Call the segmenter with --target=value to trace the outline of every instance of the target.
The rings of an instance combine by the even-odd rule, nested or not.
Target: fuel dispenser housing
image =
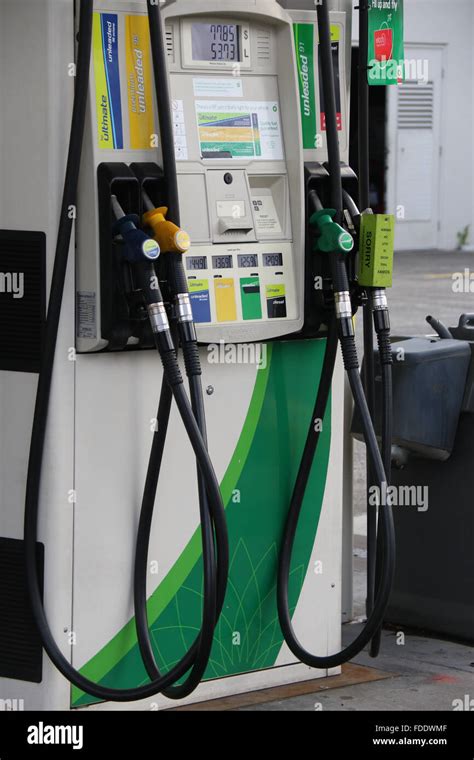
[[[207,256],[209,268],[187,273],[209,281],[234,279],[237,319],[218,319],[231,313],[211,289],[211,318],[198,325],[211,452],[227,509],[235,581],[225,609],[229,616],[216,631],[217,658],[192,702],[336,673],[335,669],[316,672],[298,662],[286,647],[278,628],[275,601],[276,553],[324,359],[325,339],[304,339],[305,234],[304,173],[296,70],[287,64],[295,59],[292,17],[272,1],[195,3],[180,0],[165,7],[174,100],[184,100],[189,154],[177,156],[185,227],[189,223],[194,245],[190,256]],[[100,145],[103,112],[98,105],[96,84],[105,56],[98,28],[116,18],[120,32],[111,42],[115,62],[127,72],[125,33],[146,40],[145,3],[138,0],[96,0],[96,33],[75,231],[57,347],[41,495],[40,543],[44,546],[44,603],[52,631],[65,656],[87,676],[122,687],[146,678],[138,661],[129,588],[133,567],[133,543],[147,455],[156,425],[156,395],[163,376],[124,266],[117,267],[113,240],[106,238],[110,196],[117,195],[126,213],[141,215],[140,186],[160,205],[161,144],[149,146],[150,130],[141,133],[140,147],[131,144],[133,111],[128,105],[127,75],[121,77],[122,132],[116,131],[114,144]],[[0,51],[0,83],[8,88],[14,79],[15,45],[35,30],[35,40],[55,40],[55,46],[35,46],[35,71],[22,70],[23,96],[17,105],[15,127],[2,134],[0,189],[8,182],[12,191],[0,210],[0,227],[25,233],[24,206],[32,209],[28,224],[43,237],[37,255],[46,257],[36,295],[43,308],[51,277],[67,141],[65,123],[72,106],[74,78],[67,75],[77,30],[70,0],[35,0],[27,9],[17,0],[0,5],[0,18],[6,42]],[[311,478],[291,578],[291,608],[305,642],[327,655],[340,647],[344,410],[343,366],[339,357],[320,452]],[[181,423],[173,411],[158,498],[161,516],[153,531],[148,597],[152,631],[161,640],[165,668],[191,643],[181,615],[199,620],[200,557],[196,542],[197,516],[195,461],[183,439]],[[0,380],[2,423],[0,478],[7,485],[2,500],[0,535],[21,543],[27,454],[37,377],[2,366]],[[254,68],[241,70],[249,96],[208,95],[209,78],[236,79],[201,67],[180,66],[181,19],[207,12],[249,28]],[[200,154],[206,107],[196,111],[195,101],[230,101],[281,104],[280,142],[285,151],[269,157],[211,157]],[[33,643],[34,662],[28,674],[6,668],[16,642],[11,639],[0,667],[0,693],[25,700],[26,709],[96,708],[95,700],[67,683]],[[16,545],[8,568],[10,587],[21,588],[22,572]],[[239,282],[259,276],[261,317],[255,317],[257,282]],[[157,132],[153,95],[147,103],[147,116]],[[245,202],[244,215],[228,216],[229,203],[240,207]],[[254,113],[264,121],[269,108],[260,105]],[[261,201],[268,219],[256,222]],[[242,296],[247,304],[254,317],[245,319]],[[203,197],[213,205],[201,215]],[[10,557],[0,542],[0,560]],[[170,706],[166,698],[158,697],[158,707]],[[151,709],[147,699],[136,707]],[[315,573],[321,562],[325,574]]]

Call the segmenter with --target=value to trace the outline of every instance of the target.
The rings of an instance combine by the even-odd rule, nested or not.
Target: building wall
[[[440,224],[439,247],[447,249],[455,247],[457,243],[456,234],[468,224],[472,225],[470,242],[474,243],[474,47],[474,2],[468,0],[416,0],[405,0],[405,36],[407,43],[415,45],[432,44],[441,44],[445,46],[441,140],[442,152],[441,163],[439,217]],[[358,44],[358,13],[354,10],[353,41]]]

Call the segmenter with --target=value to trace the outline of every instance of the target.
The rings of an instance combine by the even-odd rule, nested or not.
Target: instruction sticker
[[[275,102],[196,101],[196,108],[201,152],[203,156],[209,158],[215,152],[221,157],[243,158],[263,160],[284,160],[284,154],[279,104]]]
[[[243,80],[238,78],[228,78],[207,77],[203,78],[193,78],[193,84],[195,97],[243,97]]]
[[[385,288],[392,287],[394,262],[395,228],[395,215],[363,214],[361,220],[359,268],[359,281],[361,285],[366,287]]]
[[[93,13],[93,58],[94,64],[98,143],[100,149],[116,150],[123,149],[123,129],[118,42],[118,18],[117,14],[99,13]]]
[[[138,150],[146,150],[151,148],[152,136],[156,133],[153,106],[151,56],[148,17],[139,15],[128,15],[126,19],[126,59],[128,102],[130,133],[130,148]]]
[[[253,196],[252,201],[256,224],[257,232],[263,235],[282,235],[282,228],[279,219],[274,200],[272,194],[265,195]]]
[[[172,105],[172,113],[174,133],[175,151],[176,160],[188,160],[188,150],[185,119],[184,110],[184,102],[181,100],[173,100]]]

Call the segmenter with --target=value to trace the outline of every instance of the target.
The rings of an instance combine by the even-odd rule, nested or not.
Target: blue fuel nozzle
[[[132,214],[119,217],[112,228],[112,233],[114,237],[121,236],[124,242],[124,249],[123,254],[125,259],[133,264],[138,264],[145,260],[152,261],[157,261],[161,251],[159,244],[139,228],[139,216]],[[118,212],[117,203],[114,207],[115,212]]]

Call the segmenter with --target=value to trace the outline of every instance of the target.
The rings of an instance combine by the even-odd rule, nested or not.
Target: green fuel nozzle
[[[337,212],[333,209],[323,209],[314,213],[310,219],[310,225],[318,230],[320,234],[315,245],[315,250],[317,250],[328,253],[338,252],[343,253],[350,253],[354,248],[354,241],[351,235],[343,229],[344,228],[333,220]]]

